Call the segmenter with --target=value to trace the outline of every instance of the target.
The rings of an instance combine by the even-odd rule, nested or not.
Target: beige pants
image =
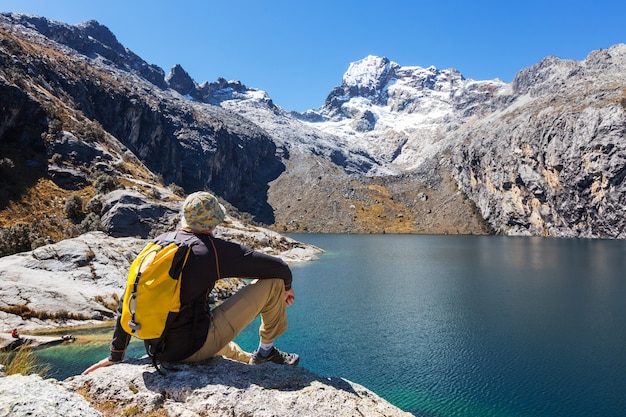
[[[268,343],[272,342],[285,332],[288,327],[284,291],[284,281],[280,279],[259,279],[241,289],[212,311],[210,328],[204,345],[196,352],[182,362],[197,362],[219,355],[242,362],[248,363],[251,355],[240,348],[233,339],[260,314],[261,318],[261,325],[259,331],[261,343]]]

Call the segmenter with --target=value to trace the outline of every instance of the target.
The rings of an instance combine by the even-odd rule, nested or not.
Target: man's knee
[[[282,294],[284,291],[284,281],[279,278],[271,278],[269,279],[258,279],[254,281],[251,285],[256,286],[264,292],[272,294]]]

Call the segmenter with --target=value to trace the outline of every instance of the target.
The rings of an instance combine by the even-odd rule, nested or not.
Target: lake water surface
[[[345,235],[299,234],[291,236],[327,250],[320,260],[293,267],[296,302],[289,309],[290,329],[276,344],[279,348],[301,354],[301,365],[323,376],[343,377],[365,386],[392,403],[417,416],[572,417],[626,416],[626,257],[626,241],[528,238],[487,236]],[[40,350],[40,354],[51,362],[60,378],[76,373],[107,354],[107,336],[100,345],[81,347],[70,362],[58,362],[60,356],[67,357],[67,346]],[[253,351],[258,341],[256,322],[237,339],[243,347]],[[141,352],[141,345],[135,344],[135,352]]]

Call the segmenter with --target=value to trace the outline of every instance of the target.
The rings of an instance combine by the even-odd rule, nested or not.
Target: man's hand
[[[294,303],[295,298],[295,294],[292,287],[292,289],[288,290],[284,290],[286,291],[284,292],[286,305],[289,306]]]
[[[115,364],[116,362],[111,361],[107,358],[102,359],[102,360],[86,369],[86,370],[82,372],[82,375],[85,375],[99,368],[109,366]]]

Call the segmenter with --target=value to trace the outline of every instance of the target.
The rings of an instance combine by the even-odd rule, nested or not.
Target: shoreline
[[[16,338],[9,333],[0,333],[0,352],[14,351],[23,346],[34,347],[34,348],[59,344],[66,342],[70,343],[76,340],[71,335],[63,336],[55,336],[57,337],[26,334],[28,335],[23,334]]]
[[[0,270],[4,271],[0,286],[0,332],[9,332],[14,328],[23,333],[37,334],[44,330],[58,331],[63,328],[90,325],[104,325],[114,318],[120,294],[124,292],[128,270],[133,257],[145,246],[146,240],[137,238],[115,238],[100,232],[89,232],[76,237],[40,247],[36,249],[0,258]],[[224,239],[247,242],[261,252],[282,258],[291,265],[317,260],[323,250],[312,245],[302,243],[262,228],[254,228],[232,221],[229,226],[219,229]]]

